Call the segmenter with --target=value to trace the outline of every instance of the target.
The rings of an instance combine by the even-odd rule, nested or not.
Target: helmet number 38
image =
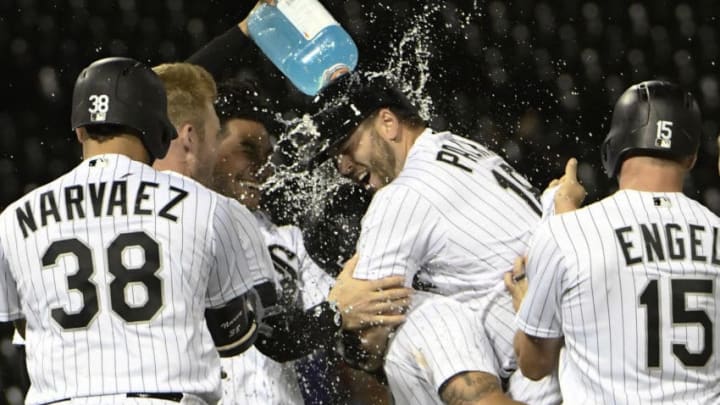
[[[91,115],[91,121],[105,121],[107,113],[109,109],[109,99],[108,95],[104,94],[98,95],[94,94],[89,97],[89,100],[92,104],[88,111]]]

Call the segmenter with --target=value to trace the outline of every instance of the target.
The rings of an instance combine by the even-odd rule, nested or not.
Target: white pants
[[[496,360],[485,334],[476,327],[473,313],[468,306],[453,299],[436,295],[428,298],[409,312],[405,323],[398,328],[394,337],[390,343],[386,357],[384,369],[396,404],[411,404],[415,405],[442,404],[438,391],[443,384],[456,374],[467,371],[480,371],[495,375],[497,367]]]
[[[484,330],[490,345],[493,349],[499,366],[495,374],[504,379],[509,380],[507,392],[513,399],[532,405],[554,405],[562,403],[557,372],[538,381],[532,381],[523,376],[518,367],[513,345],[514,336],[517,329],[514,322],[515,314],[512,304],[512,299],[503,286],[484,297],[467,302],[475,313],[477,325]]]
[[[384,368],[396,404],[443,404],[438,391],[451,377],[463,372],[472,371],[485,372],[508,381],[508,395],[516,400],[535,405],[554,405],[562,403],[557,377],[553,375],[537,382],[525,378],[517,368],[513,345],[515,329],[512,303],[508,294],[499,291],[483,298],[462,302],[446,297],[431,295],[410,311],[405,323],[399,327],[388,348]]]

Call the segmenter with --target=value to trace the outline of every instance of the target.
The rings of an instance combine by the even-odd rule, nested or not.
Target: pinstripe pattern
[[[270,265],[252,215],[237,203],[210,191],[192,180],[179,175],[157,172],[148,166],[119,155],[103,155],[85,161],[66,175],[33,191],[9,207],[0,216],[0,277],[3,287],[0,299],[0,319],[9,320],[24,316],[27,320],[27,359],[32,385],[26,401],[31,404],[65,398],[129,392],[194,392],[211,400],[220,394],[219,359],[204,321],[204,308],[218,306],[246,292]],[[119,315],[121,306],[142,307],[150,300],[148,281],[127,282],[114,299],[111,288],[113,282],[146,264],[150,249],[132,243],[120,251],[121,262],[128,270],[113,275],[108,271],[120,265],[109,260],[110,247],[120,234],[142,231],[158,245],[159,265],[155,274],[162,296],[161,305],[148,321],[128,322]],[[73,238],[87,246],[91,253],[92,284],[88,291],[97,291],[97,313],[87,325],[70,331],[51,316],[51,309],[60,308],[70,315],[88,309],[81,289],[70,289],[69,280],[79,271],[77,255],[71,252],[59,256],[52,265],[43,267],[41,259],[52,243]],[[35,216],[36,230],[23,233],[16,216],[17,209],[27,204]],[[76,204],[66,204],[65,190],[73,186],[71,197],[82,193],[84,198]],[[106,185],[101,205],[93,206],[91,194],[98,194],[101,183]],[[188,194],[173,205],[169,202],[184,192]],[[49,210],[52,206],[48,195],[55,196],[56,211]],[[141,190],[141,181],[156,184]],[[22,315],[17,312],[18,294],[23,311]],[[11,291],[14,282],[18,291]],[[164,218],[160,213],[167,207]]]
[[[294,362],[279,363],[267,357],[253,347],[241,355],[221,360],[223,370],[227,376],[222,380],[223,392],[222,405],[237,404],[298,404],[303,403]],[[287,266],[295,272],[296,278],[284,281],[296,284],[300,294],[298,304],[307,309],[324,301],[334,280],[313,262],[305,250],[300,229],[294,226],[275,226],[263,213],[257,212],[255,216],[266,245],[270,247],[279,247],[274,260],[282,260],[282,266]],[[288,274],[281,272],[277,280],[277,289],[282,289],[281,280]]]
[[[411,311],[406,322],[399,327],[387,353],[385,364],[385,370],[396,402],[400,404],[417,404],[442,403],[438,391],[441,385],[460,370],[471,370],[482,371],[493,374],[498,367],[486,336],[476,323],[467,321],[473,318],[473,313],[463,304],[455,300],[437,295],[428,295],[419,306]]]
[[[577,403],[630,404],[720,404],[720,358],[717,353],[720,342],[717,326],[720,321],[718,280],[720,276],[720,248],[717,234],[720,220],[702,205],[680,193],[654,193],[624,190],[576,212],[552,218],[533,236],[527,268],[530,288],[518,316],[518,326],[529,335],[544,337],[564,336],[566,345],[560,377],[563,394]],[[699,359],[680,354],[676,351],[681,347],[698,356],[709,344],[713,349],[712,355]],[[651,243],[653,224],[659,229],[657,246]],[[680,287],[690,279],[690,290],[684,292]],[[666,224],[677,224],[668,237]],[[658,320],[658,329],[651,326],[654,315]],[[697,288],[704,286],[711,288],[704,292]],[[657,344],[652,343],[654,335],[660,339]],[[691,233],[691,225],[701,226]],[[653,354],[657,355],[657,367],[653,361]],[[704,340],[709,332],[713,340]],[[704,316],[710,324],[703,326]],[[651,233],[644,235],[643,227]]]
[[[353,275],[358,278],[375,279],[392,275],[406,276],[406,285],[414,285],[435,294],[454,298],[475,311],[453,311],[453,322],[457,325],[475,325],[456,330],[445,339],[432,339],[432,332],[443,332],[446,313],[439,309],[434,315],[431,308],[426,310],[427,320],[414,320],[415,314],[411,310],[406,325],[399,330],[410,330],[415,322],[426,322],[422,333],[406,334],[406,339],[396,338],[389,348],[394,360],[386,368],[397,403],[441,403],[436,391],[444,381],[439,380],[467,370],[483,370],[499,376],[509,375],[516,366],[511,343],[514,333],[513,312],[510,300],[492,301],[500,293],[505,294],[502,279],[504,272],[511,270],[514,259],[526,252],[528,239],[539,221],[540,204],[525,187],[530,186],[497,155],[476,143],[446,132],[434,134],[428,129],[415,141],[399,176],[375,195],[364,218],[357,248],[360,259]],[[543,398],[531,403],[542,404],[559,403],[556,381],[549,379],[536,384],[528,382],[517,394],[519,398]],[[457,360],[458,355],[468,357],[468,343],[481,334],[486,337],[480,344],[479,355],[493,358],[475,358],[469,363]],[[419,367],[414,355],[421,347],[432,351],[436,359],[431,372]]]
[[[528,238],[539,217],[524,201],[498,184],[492,173],[505,161],[473,142],[474,147],[483,149],[485,155],[476,162],[467,161],[474,171],[468,172],[436,159],[441,145],[472,142],[448,133],[432,134],[427,132],[418,138],[411,150],[403,170],[393,182],[380,190],[374,197],[362,223],[362,230],[358,244],[360,259],[354,274],[358,278],[376,279],[392,275],[404,275],[409,285],[422,267],[421,279],[435,286],[431,291],[444,295],[468,294],[472,296],[484,294],[498,285],[504,272],[510,270],[514,259],[526,251]]]

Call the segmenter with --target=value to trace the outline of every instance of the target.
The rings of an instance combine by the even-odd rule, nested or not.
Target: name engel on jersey
[[[117,180],[109,182],[103,182],[69,185],[63,188],[51,189],[40,194],[34,207],[29,200],[16,206],[15,213],[17,223],[25,239],[31,233],[51,223],[57,223],[85,218],[91,216],[96,218],[103,217],[112,217],[132,215],[137,216],[157,216],[177,223],[180,210],[172,210],[188,196],[188,191],[169,185],[169,193],[154,193],[159,189],[168,188],[167,184],[161,184],[149,181],[141,181],[134,187],[130,189],[126,180]],[[164,196],[165,201],[153,201],[155,195]]]
[[[694,262],[701,262],[720,267],[720,252],[718,248],[718,241],[720,233],[719,227],[693,224],[659,223],[642,223],[638,225],[621,227],[614,229],[615,237],[622,252],[627,266],[640,263],[674,261],[682,261],[689,259]]]

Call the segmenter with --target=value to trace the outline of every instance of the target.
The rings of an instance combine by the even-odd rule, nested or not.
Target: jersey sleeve
[[[256,220],[248,210],[236,201],[228,199],[219,199],[213,217],[215,259],[209,280],[206,301],[206,305],[212,308],[219,306],[245,293],[255,286],[272,280],[273,272],[270,258]]]
[[[541,195],[540,199],[542,210],[541,221],[545,222],[551,217],[555,215],[555,196],[560,186],[553,186],[553,187],[545,189]]]
[[[2,243],[0,243],[0,321],[7,322],[23,318],[16,282],[10,271],[8,260]]]
[[[230,72],[235,72],[244,66],[248,66],[248,60],[246,56],[253,50],[253,41],[243,33],[237,25],[233,25],[224,33],[214,38],[207,44],[197,51],[186,60],[187,63],[199,65],[206,69],[214,78],[218,82],[222,81],[223,77],[228,76]]]
[[[389,185],[375,195],[362,222],[362,227],[357,246],[359,260],[354,272],[354,277],[361,279],[378,279],[390,276],[405,276],[407,285],[411,285],[414,275],[419,271],[419,264],[425,262],[427,257],[431,256],[439,244],[440,224],[438,211],[416,191],[403,186]]]
[[[563,336],[561,322],[561,299],[564,291],[563,280],[565,265],[562,253],[556,241],[553,237],[549,223],[545,223],[538,228],[531,241],[530,245],[527,264],[525,269],[528,281],[528,289],[516,318],[518,328],[528,335],[543,338],[557,338]]]

